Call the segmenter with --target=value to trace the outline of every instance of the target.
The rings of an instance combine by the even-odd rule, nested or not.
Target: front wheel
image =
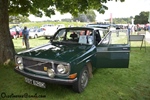
[[[84,90],[86,87],[88,83],[89,79],[89,73],[87,67],[84,67],[84,68],[80,74],[79,79],[78,78],[77,83],[76,81],[73,85],[73,90],[76,92],[81,93],[83,90],[84,92]]]

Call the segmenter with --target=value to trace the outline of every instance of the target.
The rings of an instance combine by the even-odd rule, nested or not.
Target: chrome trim
[[[54,62],[51,62],[53,70],[55,67],[54,66]]]
[[[24,67],[24,69],[32,72],[38,74],[47,75],[47,70],[46,72],[42,71],[35,70],[28,67]]]
[[[59,63],[64,64],[65,64],[70,66],[71,65],[67,62],[58,61],[52,60],[41,58],[29,57],[22,56],[18,55],[15,56],[20,57],[33,60],[47,63],[50,62],[56,63],[57,64],[61,64]]]
[[[25,72],[24,70],[20,70],[16,68],[15,67],[15,71],[23,75],[24,76],[29,78],[32,77],[31,79],[37,78],[35,79],[39,80],[38,79],[40,80],[41,79],[46,81],[46,79],[49,83],[51,81],[52,82],[56,82],[60,83],[60,84],[64,82],[65,83],[71,84],[72,83],[78,80],[77,79],[77,78],[70,80],[72,79],[69,80],[68,78],[67,80],[63,79],[59,79],[51,78],[47,76],[48,77],[44,76],[38,75]]]
[[[91,57],[96,54],[91,54],[93,55],[90,55],[83,59],[79,62],[76,64],[79,64],[83,62],[84,61],[89,60],[87,59]]]
[[[28,67],[33,67],[39,65],[45,64],[49,62],[43,62],[45,63],[40,63],[29,66],[25,66]]]
[[[30,60],[39,61],[44,63],[38,63],[40,64],[51,63],[52,65],[53,70],[54,69],[56,77],[57,76],[68,76],[70,73],[71,68],[69,63],[58,61],[51,60],[47,59],[40,58],[28,57],[16,55],[15,58],[20,57],[22,57],[22,60],[24,58]],[[55,67],[54,64],[61,64],[69,66],[69,70],[67,74],[64,74],[56,73],[57,68],[55,71]],[[33,70],[35,69],[27,68],[28,67],[32,67],[37,65],[39,64],[34,64],[36,65],[29,66],[25,66],[24,68],[29,71],[32,71],[34,73],[45,75],[45,72],[41,71]],[[56,65],[56,67],[57,67],[57,66]],[[47,74],[46,73],[46,75],[47,75]]]

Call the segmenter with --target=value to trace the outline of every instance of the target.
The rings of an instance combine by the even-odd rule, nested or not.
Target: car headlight
[[[23,70],[24,66],[23,68],[23,61],[21,57],[17,57],[16,60],[17,65],[20,70]]]
[[[69,66],[68,65],[64,65],[60,64],[57,66],[57,69],[58,73],[63,74],[67,74],[69,70]]]
[[[48,69],[47,72],[48,76],[52,78],[55,76],[55,73],[53,69]]]

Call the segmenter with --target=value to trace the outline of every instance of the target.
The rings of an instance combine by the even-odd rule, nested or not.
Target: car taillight
[[[43,30],[46,30],[46,28],[43,28]]]

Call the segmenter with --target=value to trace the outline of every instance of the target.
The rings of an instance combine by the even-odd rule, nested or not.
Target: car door
[[[96,61],[96,67],[99,68],[128,68],[129,63],[130,51],[130,46],[127,33],[127,31],[128,30],[120,31],[118,36],[118,29],[116,32],[115,30],[113,31],[108,32],[108,34],[102,39],[97,46]]]

